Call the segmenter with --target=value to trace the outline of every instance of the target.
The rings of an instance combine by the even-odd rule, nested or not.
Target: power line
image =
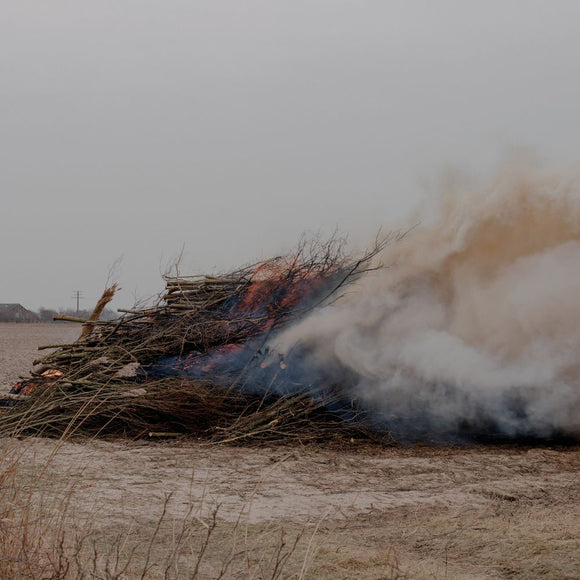
[[[73,299],[76,299],[76,310],[77,314],[79,313],[80,309],[80,299],[83,298],[83,292],[80,290],[75,290],[73,293]]]

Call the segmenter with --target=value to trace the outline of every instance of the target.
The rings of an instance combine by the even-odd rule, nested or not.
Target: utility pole
[[[83,298],[83,292],[79,290],[75,290],[73,293],[73,298],[76,299],[76,310],[77,314],[79,313],[80,309],[80,299]]]

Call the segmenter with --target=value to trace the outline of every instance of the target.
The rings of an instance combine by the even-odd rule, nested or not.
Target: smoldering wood
[[[40,383],[26,399],[15,395],[0,412],[0,434],[25,433],[58,436],[112,436],[148,437],[185,435],[203,437],[212,442],[237,442],[281,440],[390,439],[389,434],[367,429],[363,412],[353,412],[348,421],[327,409],[341,400],[340,389],[328,384],[323,398],[315,398],[306,391],[292,394],[257,394],[236,387],[235,381],[225,385],[209,371],[198,377],[185,376],[155,377],[142,370],[162,359],[196,353],[210,353],[219,348],[245,344],[268,328],[268,333],[291,324],[317,306],[337,299],[345,288],[366,272],[377,267],[373,259],[394,236],[384,236],[364,255],[353,258],[344,255],[342,242],[335,238],[323,243],[302,243],[293,255],[273,258],[218,276],[165,276],[165,290],[154,305],[143,308],[120,309],[121,318],[101,322],[97,317],[116,290],[107,288],[90,320],[60,315],[54,319],[74,321],[90,327],[73,343],[63,345],[35,362],[30,377]],[[249,315],[240,306],[251,299],[264,300],[281,288],[297,288],[314,282],[324,289],[313,301],[286,306],[273,300]],[[46,379],[42,373],[55,370],[62,372],[62,377]],[[128,365],[134,365],[135,374],[126,377]],[[54,348],[58,345],[44,345],[39,350]]]

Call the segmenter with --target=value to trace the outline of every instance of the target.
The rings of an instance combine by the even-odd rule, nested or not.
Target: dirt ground
[[[70,504],[80,520],[89,513],[93,525],[105,531],[129,527],[140,534],[154,526],[164,509],[170,521],[179,521],[188,507],[194,505],[199,521],[207,522],[215,511],[224,529],[243,523],[246,544],[258,549],[279,534],[302,538],[288,565],[286,577],[320,578],[580,578],[580,447],[520,446],[429,447],[425,446],[377,448],[352,443],[341,448],[277,445],[267,447],[217,446],[195,441],[80,441],[60,443],[52,440],[35,439],[17,442],[2,440],[0,446],[20,445],[29,465],[49,465],[52,481],[74,486]],[[29,368],[39,343],[65,342],[75,337],[76,328],[47,325],[0,325],[0,385],[5,385]],[[202,577],[216,578],[225,543],[209,548]],[[161,534],[156,542],[168,541]]]

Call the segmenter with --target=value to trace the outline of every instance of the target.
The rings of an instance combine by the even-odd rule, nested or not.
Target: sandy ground
[[[580,578],[580,447],[479,446],[468,448],[446,447],[362,447],[354,444],[341,449],[279,445],[263,448],[211,446],[203,442],[95,441],[61,443],[49,440],[36,439],[19,442],[0,441],[1,446],[21,445],[29,465],[49,465],[52,480],[74,486],[71,504],[80,519],[90,513],[92,525],[106,531],[127,528],[145,530],[154,526],[165,504],[169,519],[179,521],[189,505],[195,505],[200,520],[207,521],[214,509],[226,528],[243,521],[246,541],[261,543],[281,530],[303,535],[305,546],[296,552],[295,575],[300,574],[300,561],[308,560],[307,578]],[[3,325],[0,329],[0,385],[25,372],[36,355],[36,344],[72,339],[70,327]],[[224,546],[209,550],[203,577],[216,577]]]

